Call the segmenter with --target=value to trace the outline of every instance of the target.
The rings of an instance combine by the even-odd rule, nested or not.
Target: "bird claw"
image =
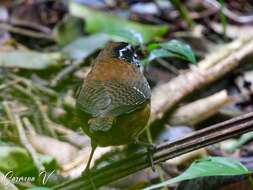
[[[140,139],[136,139],[135,142],[135,144],[143,146],[147,148],[148,157],[151,167],[152,171],[154,172],[156,171],[155,168],[153,157],[153,155],[156,149],[156,146],[154,144],[146,142],[140,141],[138,140]]]
[[[155,151],[156,147],[154,146],[150,147],[148,147],[147,150],[148,156],[150,163],[152,171],[155,172],[156,171],[153,158],[153,155]]]

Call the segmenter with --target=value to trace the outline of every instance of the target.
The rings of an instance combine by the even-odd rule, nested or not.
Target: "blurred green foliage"
[[[240,175],[250,174],[250,171],[238,161],[234,159],[226,157],[207,157],[209,158],[205,158],[198,160],[194,161],[187,170],[180,175],[174,178],[168,180],[164,182],[145,188],[145,190],[147,190],[156,189],[170,184],[175,183],[186,180],[207,176],[223,176]]]

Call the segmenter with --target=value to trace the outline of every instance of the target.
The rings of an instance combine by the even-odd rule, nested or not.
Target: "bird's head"
[[[136,53],[136,49],[130,44],[123,42],[108,42],[103,50],[106,55],[112,57],[110,58],[118,59],[122,60],[129,64],[131,64],[137,67],[141,67],[140,62]]]

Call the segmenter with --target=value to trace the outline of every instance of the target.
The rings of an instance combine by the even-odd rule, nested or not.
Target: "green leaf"
[[[115,15],[114,15],[107,13],[100,12],[74,2],[71,2],[69,6],[70,13],[74,16],[82,18],[85,20],[85,30],[90,33],[103,32],[104,32],[111,35],[116,35],[125,39],[129,37],[129,35],[133,34],[133,36],[141,34],[144,43],[145,43],[156,37],[162,36],[164,34],[168,31],[168,27],[164,25],[157,26],[137,23],[137,22],[130,21],[120,18]],[[136,39],[136,37],[131,37],[130,42],[134,39]],[[124,32],[120,32],[120,30],[122,31]],[[127,33],[129,34],[125,34],[125,32]]]
[[[185,172],[178,176],[162,183],[145,188],[144,190],[148,190],[155,189],[174,183],[175,183],[186,180],[207,176],[224,176],[239,175],[248,174],[250,173],[247,168],[243,166],[240,162],[231,158],[219,157],[210,157],[202,159],[193,162],[191,165]]]
[[[150,53],[148,57],[146,59],[142,60],[142,63],[146,64],[146,63],[151,61],[157,58],[166,57],[175,57],[178,55],[176,54],[175,54],[164,49],[153,49]]]
[[[57,161],[52,156],[40,154],[39,153],[37,154],[40,160],[45,168],[46,171],[52,171],[58,168]]]
[[[5,145],[1,145],[0,148],[0,171],[4,173],[6,173],[12,171],[15,176],[24,175],[31,172],[33,173],[36,172],[36,168],[33,162],[33,161],[27,151],[23,148],[15,146]],[[38,155],[42,162],[44,166],[48,169],[55,169],[56,165],[56,162],[52,157],[44,155]]]
[[[41,187],[35,187],[31,188],[26,189],[28,190],[53,190],[51,188]]]
[[[160,48],[158,47],[160,46],[156,43],[150,43],[147,45],[147,49],[150,51],[154,49]]]
[[[196,59],[194,54],[190,46],[189,45],[177,40],[171,40],[167,42],[163,42],[159,44],[161,47],[173,53],[178,55],[178,57],[179,57],[188,61],[189,61],[194,64],[196,63]]]
[[[0,146],[0,169],[2,172],[6,172],[13,171],[14,174],[18,176],[19,174],[24,173],[35,168],[33,164],[33,162],[26,150],[22,148],[14,146]]]
[[[97,50],[98,49],[104,47],[105,43],[110,39],[106,34],[97,33],[99,34],[90,35],[92,36],[82,37],[78,38],[66,46],[62,49],[63,54],[66,58],[75,59],[83,59],[87,57]]]
[[[109,34],[110,34],[110,37],[115,40],[118,41],[122,41],[130,43],[134,45],[143,44],[144,42],[142,35],[136,31],[132,29],[112,28],[107,31],[104,31]]]
[[[0,67],[20,68],[29,69],[34,69],[38,70],[40,69],[44,69],[50,66],[52,66],[58,64],[62,62],[62,57],[61,53],[56,52],[54,53],[43,53],[32,51],[27,51],[15,50],[17,51],[4,52],[0,52]]]
[[[61,22],[57,24],[53,31],[54,36],[57,42],[60,46],[63,46],[69,43],[78,37],[82,36],[84,34],[83,27],[83,21],[79,18],[73,17],[69,15],[68,15],[64,17],[64,18]]]

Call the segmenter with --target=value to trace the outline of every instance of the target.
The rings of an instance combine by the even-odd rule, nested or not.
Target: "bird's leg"
[[[95,143],[92,139],[91,141],[91,145],[92,149],[90,154],[88,162],[85,169],[82,173],[82,176],[88,175],[89,178],[93,188],[95,190],[97,189],[94,182],[92,178],[92,176],[90,176],[90,165],[95,151],[97,147],[96,141]]]
[[[155,168],[154,164],[153,155],[154,152],[156,147],[155,146],[154,144],[146,142],[140,141],[137,137],[134,142],[135,144],[146,147],[147,149],[148,156],[151,166],[153,172],[155,172]]]
[[[97,147],[96,141],[95,143],[92,139],[91,141],[91,148],[92,146],[91,152],[89,157],[88,162],[85,169],[82,174],[83,176],[87,171],[88,173],[90,169],[90,165],[95,151]]]

